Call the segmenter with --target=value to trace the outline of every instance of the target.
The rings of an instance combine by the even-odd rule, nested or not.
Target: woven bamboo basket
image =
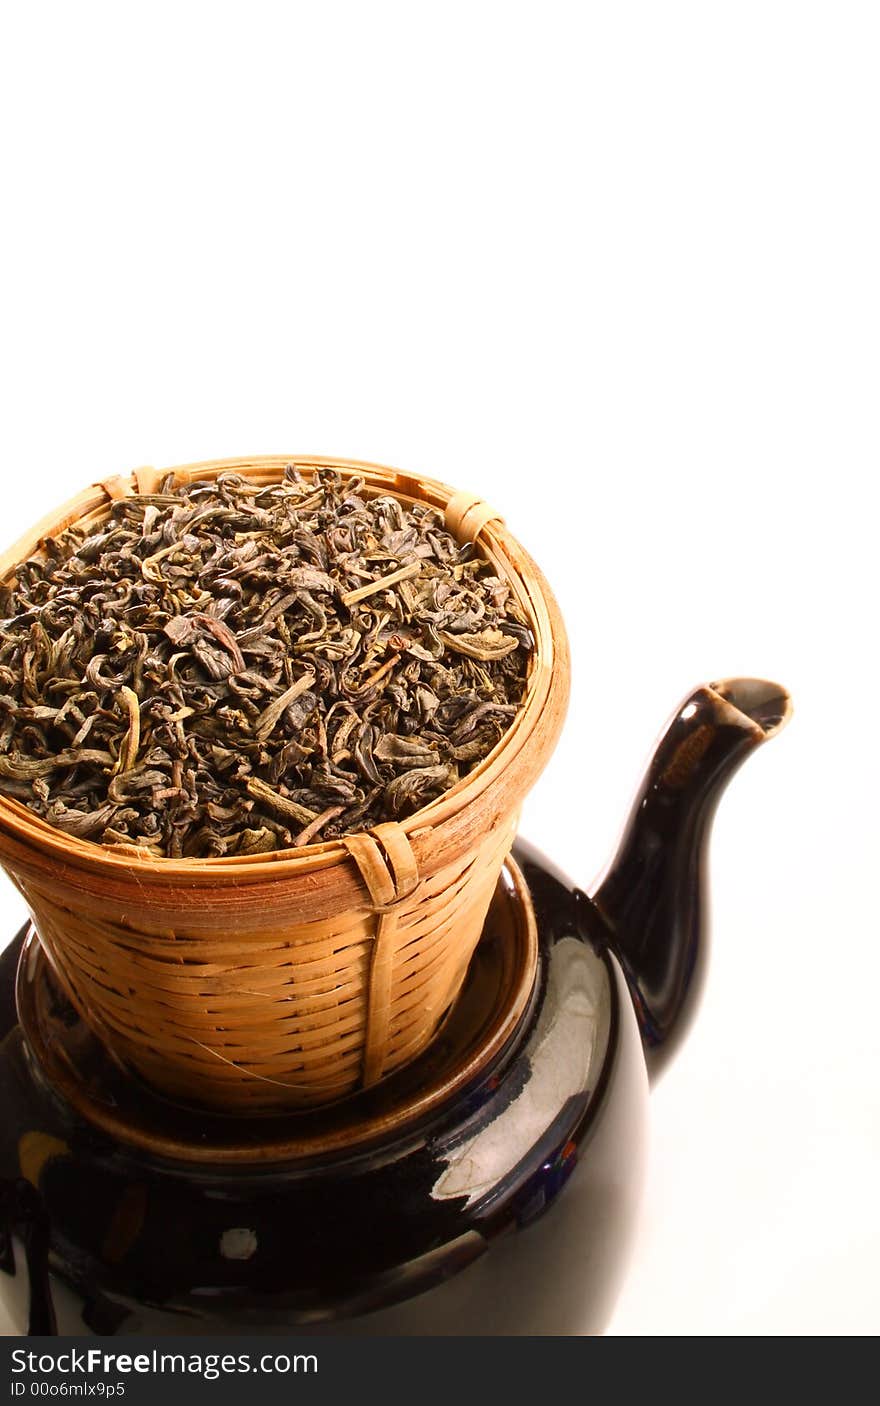
[[[508,731],[485,760],[447,793],[407,818],[343,839],[247,857],[173,860],[69,837],[11,798],[0,797],[0,859],[28,905],[42,945],[75,1009],[120,1064],[169,1097],[229,1112],[278,1112],[328,1103],[374,1083],[415,1058],[429,1042],[459,991],[515,831],[522,800],[547,761],[560,732],[570,683],[567,644],[558,608],[539,570],[486,503],[439,483],[358,461],[274,456],[198,463],[173,470],[179,483],[208,480],[231,470],[262,486],[277,481],[292,462],[304,473],[319,466],[360,474],[366,491],[432,504],[460,541],[472,540],[510,584],[534,631],[535,648],[524,701]],[[76,521],[94,527],[116,497],[153,491],[166,471],[140,470],[93,485],[47,516],[0,558],[0,580],[12,576],[18,563],[40,551],[40,543]]]

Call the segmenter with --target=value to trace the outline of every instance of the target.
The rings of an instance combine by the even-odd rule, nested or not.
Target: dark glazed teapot
[[[332,1107],[284,1118],[241,1120],[182,1108],[160,1099],[120,1071],[80,1022],[60,991],[31,927],[0,958],[0,1290],[20,1332],[69,1334],[254,1332],[509,1335],[600,1333],[607,1322],[628,1256],[640,1190],[648,1079],[664,1067],[692,1018],[705,963],[704,900],[705,851],[716,799],[741,760],[786,723],[791,707],[784,689],[762,680],[734,679],[694,689],[672,717],[643,779],[617,855],[590,897],[519,841],[502,877],[464,988],[429,1050],[404,1071]]]

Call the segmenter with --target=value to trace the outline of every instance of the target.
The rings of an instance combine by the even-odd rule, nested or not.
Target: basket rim
[[[481,549],[510,582],[536,633],[525,695],[509,728],[478,766],[434,800],[398,823],[410,838],[443,825],[477,802],[523,746],[552,696],[569,685],[558,663],[568,657],[564,629],[553,595],[536,564],[498,516],[493,516],[477,532]],[[36,552],[42,540],[92,516],[106,514],[114,498],[150,491],[143,486],[173,473],[182,482],[209,480],[231,471],[256,479],[268,474],[263,487],[279,480],[288,464],[307,471],[322,468],[363,475],[369,488],[408,502],[422,502],[444,512],[459,491],[442,481],[374,462],[324,455],[285,454],[211,459],[154,470],[135,470],[131,474],[91,485],[43,516],[0,556],[0,580],[10,577],[18,565]],[[252,856],[169,857],[152,855],[134,846],[108,846],[66,835],[20,802],[0,793],[0,832],[45,854],[50,851],[67,864],[100,872],[135,875],[142,880],[188,879],[223,883],[320,872],[350,858],[343,837]]]

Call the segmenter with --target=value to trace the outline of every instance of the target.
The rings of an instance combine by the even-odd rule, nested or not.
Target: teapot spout
[[[791,715],[790,695],[777,684],[753,678],[733,678],[698,687],[679,706],[662,735],[638,791],[617,852],[591,896],[609,931],[609,943],[622,962],[635,1004],[650,1075],[655,1078],[679,1044],[695,1012],[705,971],[707,846],[716,805],[728,780],[746,757],[785,725]]]

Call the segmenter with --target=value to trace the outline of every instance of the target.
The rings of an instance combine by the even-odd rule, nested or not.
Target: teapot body
[[[491,1056],[459,1066],[459,1081],[426,1104],[420,1082],[452,1043],[449,1030],[468,1003],[463,993],[422,1059],[358,1096],[380,1114],[311,1153],[301,1141],[294,1156],[248,1141],[233,1163],[219,1155],[227,1135],[221,1122],[176,1111],[178,1138],[131,1138],[114,1102],[118,1094],[135,1120],[152,1096],[126,1081],[107,1092],[97,1121],[66,1095],[65,1043],[78,1018],[57,991],[47,1004],[51,1035],[38,1052],[33,1026],[16,1014],[13,948],[0,961],[0,1292],[21,1332],[70,1334],[242,1332],[506,1335],[601,1333],[609,1316],[630,1248],[642,1178],[648,1069],[656,1076],[676,1049],[696,1007],[705,961],[706,853],[716,802],[740,763],[786,724],[792,708],[784,688],[762,679],[736,678],[699,686],[682,701],[663,732],[643,778],[616,856],[590,898],[520,841],[495,903],[527,913],[533,963]],[[467,976],[484,960],[503,966],[508,940],[488,923]],[[403,1078],[410,1117],[382,1118],[381,1105]],[[32,996],[30,953],[41,952],[31,933],[19,970],[19,996]],[[153,1111],[158,1132],[173,1110],[164,1104]]]
[[[601,1333],[611,1312],[632,1241],[643,1172],[647,1082],[641,1039],[624,977],[589,901],[528,846],[515,849],[537,920],[538,962],[531,1000],[499,1061],[424,1122],[363,1150],[318,1160],[231,1166],[153,1156],[89,1125],[48,1082],[9,1006],[13,949],[4,956],[0,1173],[7,1191],[7,1246],[0,1267],[0,1289],[17,1329],[65,1334],[262,1332],[428,1335]]]

